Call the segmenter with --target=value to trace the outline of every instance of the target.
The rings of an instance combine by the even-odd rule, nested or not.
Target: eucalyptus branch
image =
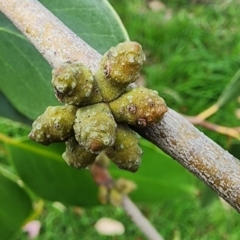
[[[67,62],[78,62],[90,68],[94,73],[96,70],[99,62],[101,58],[100,54],[92,48],[69,29],[58,19],[40,3],[36,0],[8,0],[10,1],[0,0],[0,9],[13,23],[32,43],[53,68],[56,68]]]
[[[135,131],[139,133],[147,139],[152,142],[176,160],[212,188],[238,211],[240,211],[240,161],[234,157],[196,129],[191,123],[171,109],[169,109],[160,122],[144,128],[135,128]],[[27,37],[53,67],[57,67],[65,62],[79,62],[90,68],[94,74],[101,57],[100,54],[90,47],[82,40],[73,33],[62,23],[38,2],[35,0],[0,0],[0,9]]]

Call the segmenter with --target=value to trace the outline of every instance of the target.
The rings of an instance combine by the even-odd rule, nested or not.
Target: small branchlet
[[[112,186],[110,187],[108,187],[104,185],[100,185],[99,188],[99,194],[98,194],[100,202],[103,204],[110,204],[116,207],[118,207],[122,205],[122,200],[124,196],[130,193],[136,189],[136,184],[133,182],[129,180],[122,178],[120,178],[113,182]]]
[[[134,131],[129,128],[127,124],[143,127],[153,123],[159,121],[167,110],[166,104],[162,98],[158,96],[157,92],[141,87],[139,87],[127,90],[128,85],[136,80],[138,77],[145,58],[141,45],[136,42],[127,41],[116,46],[105,53],[100,64],[97,72],[94,77],[88,68],[80,64],[65,64],[59,68],[52,71],[52,83],[54,87],[55,95],[59,101],[68,105],[57,107],[48,107],[44,113],[34,122],[29,137],[37,142],[47,145],[53,142],[57,142],[66,141],[66,150],[62,155],[65,161],[70,165],[76,168],[86,168],[93,164],[98,154],[105,152],[108,157],[120,168],[133,172],[137,171],[141,163],[141,157],[142,151],[138,144],[138,138]],[[115,189],[112,193],[117,192],[119,196],[119,191]]]

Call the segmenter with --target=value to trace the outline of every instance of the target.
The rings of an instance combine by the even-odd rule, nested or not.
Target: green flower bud
[[[128,85],[136,80],[140,76],[139,72],[142,66],[145,59],[145,56],[143,52],[140,43],[128,41],[123,43],[118,44],[116,47],[112,47],[109,51],[105,53],[101,61],[100,66],[95,76],[102,95],[105,102],[108,102],[113,100],[120,96],[125,90]]]
[[[74,137],[71,137],[66,143],[66,150],[62,155],[63,159],[67,162],[67,164],[76,168],[86,168],[92,165],[94,162],[97,155],[87,152],[83,147],[79,145],[79,144]]]
[[[99,187],[99,199],[102,204],[110,204],[116,207],[118,207],[122,205],[122,203],[123,197],[131,192],[136,189],[136,184],[133,182],[129,180],[123,178],[119,178],[121,179],[118,179],[114,182],[112,187],[101,185]]]
[[[84,147],[86,151],[93,153],[99,153],[107,147],[113,145],[116,135],[116,128],[117,126],[109,108],[107,104],[103,103],[100,103],[88,106],[78,109],[74,125],[75,136],[80,145]]]
[[[110,204],[116,207],[122,206],[122,203],[123,197],[131,192],[136,189],[136,184],[133,182],[123,178],[119,178],[121,179],[118,179],[114,182],[112,187],[110,187],[110,188],[103,185],[100,185],[99,188],[99,199],[102,204]]]
[[[48,145],[53,142],[60,142],[65,141],[73,135],[73,127],[75,116],[77,109],[77,107],[70,105],[67,105],[63,106],[57,106],[53,107],[49,106],[42,115],[41,115],[34,121],[32,125],[32,129],[29,135],[29,138],[45,145]]]
[[[63,103],[75,105],[82,106],[94,103],[101,102],[102,98],[98,88],[95,80],[91,72],[88,68],[81,64],[66,64],[59,68],[52,70],[52,83],[54,87],[55,95],[58,100]]]
[[[106,154],[119,168],[127,170],[133,172],[137,171],[141,163],[141,159],[142,151],[138,144],[138,138],[135,132],[132,130],[126,125],[118,125],[117,130],[117,134],[115,142],[113,146],[106,149],[105,152]]]
[[[114,187],[117,191],[123,195],[126,195],[130,193],[135,190],[137,186],[136,185],[133,181],[123,178],[121,178],[117,179],[114,183]]]
[[[159,121],[167,110],[167,107],[164,100],[160,97],[157,92],[143,87],[138,87],[132,89],[121,96],[117,99],[109,103],[109,105],[113,115],[117,122],[126,122],[131,125],[142,127],[146,126],[155,122]]]

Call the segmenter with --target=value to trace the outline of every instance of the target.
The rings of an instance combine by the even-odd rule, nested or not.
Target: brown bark
[[[223,198],[228,202],[238,211],[240,210],[240,161],[230,154],[213,141],[206,136],[196,128],[187,120],[173,110],[169,109],[160,122],[144,128],[133,129],[160,148],[166,153],[175,159],[187,169],[202,180],[214,190]]]
[[[240,211],[240,165],[239,160],[234,157],[196,129],[191,123],[171,109],[169,109],[160,122],[149,127],[136,129],[135,130],[147,139],[155,144],[165,152],[175,159],[181,164],[211,187],[238,211]],[[69,61],[74,62],[80,62],[89,67],[94,73],[101,57],[100,54],[90,47],[73,33],[39,3],[34,0],[0,0],[0,10],[23,32],[39,51],[53,67],[58,67],[61,63]]]

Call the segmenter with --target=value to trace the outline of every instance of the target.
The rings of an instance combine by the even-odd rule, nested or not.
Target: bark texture
[[[240,165],[239,160],[234,157],[196,129],[190,122],[172,110],[170,108],[160,122],[149,127],[134,129],[147,139],[155,144],[212,188],[238,211],[240,211]],[[74,34],[46,9],[38,2],[34,0],[0,0],[0,10],[23,32],[39,51],[53,67],[57,67],[63,63],[68,61],[73,62],[79,62],[90,68],[94,73],[102,56]]]
[[[230,154],[213,141],[206,136],[196,128],[186,119],[171,109],[167,111],[160,122],[144,128],[133,129],[145,138],[152,142],[166,153],[176,160],[192,173],[202,180],[220,195],[224,199],[238,211],[240,211],[240,161]]]
[[[40,3],[36,0],[0,0],[0,9],[13,23],[31,42],[49,63],[52,67],[57,68],[63,63],[68,62],[78,62],[83,64],[88,67],[93,71],[95,71],[100,60],[101,56],[98,52],[93,49],[68,28],[57,18]]]

